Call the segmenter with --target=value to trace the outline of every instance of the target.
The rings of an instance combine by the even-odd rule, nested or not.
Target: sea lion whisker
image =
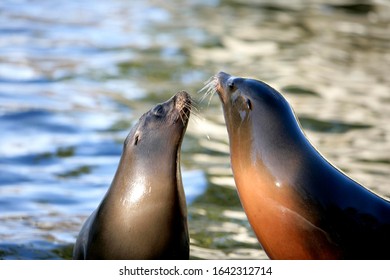
[[[201,98],[200,102],[202,102],[208,97],[214,93],[215,89],[214,85],[212,83],[208,83],[205,87],[203,87],[201,91],[205,92],[204,93],[203,97]]]
[[[184,103],[182,109],[186,109],[191,112],[191,114],[197,115],[198,113],[199,115],[198,102],[195,100],[190,96]]]
[[[198,102],[197,102],[193,100],[192,99],[191,103],[186,104],[188,110],[190,110],[193,117],[191,118],[196,121],[202,119],[202,117],[200,111],[198,107]]]
[[[198,91],[198,93],[203,92],[205,92],[201,99],[200,98],[200,103],[202,103],[206,98],[206,97],[210,96],[208,104],[208,107],[210,103],[212,98],[216,92],[217,91],[216,86],[217,88],[217,78],[216,76],[212,76],[206,81],[204,87]]]
[[[186,118],[187,119],[189,119],[189,116],[191,112],[192,108],[185,105],[182,109],[181,111],[183,116],[184,115]]]
[[[185,112],[183,111],[182,110],[179,114],[179,117],[183,125],[185,125],[185,121],[183,117],[183,113],[185,116]],[[186,119],[188,119],[187,115],[186,114]]]
[[[184,107],[188,109],[189,111],[194,112],[195,110],[195,113],[199,113],[198,104],[196,101],[191,98],[185,102]]]
[[[185,125],[187,120],[189,120],[191,109],[190,104],[187,103],[187,100],[182,106],[179,111],[179,118],[180,118],[183,125]],[[189,112],[186,112],[186,108],[187,110]]]

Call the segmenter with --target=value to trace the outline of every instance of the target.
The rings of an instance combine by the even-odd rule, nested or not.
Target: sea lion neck
[[[176,160],[176,156],[156,157],[145,157],[141,158],[132,156],[132,154],[124,152],[122,156],[109,191],[111,195],[107,195],[107,199],[115,199],[111,203],[121,204],[128,204],[127,208],[137,207],[138,204],[143,200],[148,200],[148,197],[154,197],[159,196],[162,201],[166,196],[166,201],[170,201],[175,196],[174,194],[178,189],[170,187],[179,184],[182,186],[181,181],[177,176],[181,174],[177,170],[181,168]]]

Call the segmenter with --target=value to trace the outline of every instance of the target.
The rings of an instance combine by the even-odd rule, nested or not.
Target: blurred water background
[[[0,5],[0,259],[70,259],[74,241],[84,220],[98,204],[111,182],[120,157],[123,141],[133,123],[147,110],[185,88],[198,101],[202,95],[197,93],[209,77],[221,70],[240,76],[261,79],[281,91],[291,103],[311,141],[329,160],[353,178],[384,197],[390,198],[389,172],[390,167],[390,2],[386,0],[359,1],[341,0],[264,0],[260,1],[226,0],[125,1],[81,0],[1,0]],[[220,104],[217,96],[198,105],[200,116],[191,119],[182,149],[182,168],[188,203],[192,259],[250,259],[267,258],[254,236],[239,202],[230,169],[228,141]]]

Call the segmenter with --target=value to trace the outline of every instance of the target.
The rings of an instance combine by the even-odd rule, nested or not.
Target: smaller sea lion
[[[180,168],[180,153],[181,145],[189,119],[191,108],[191,98],[187,92],[181,91],[164,103],[157,105],[142,116],[132,128],[124,143],[122,155],[115,176],[109,189],[98,207],[85,222],[78,236],[74,249],[73,259],[189,259],[189,238],[187,224],[187,209]]]

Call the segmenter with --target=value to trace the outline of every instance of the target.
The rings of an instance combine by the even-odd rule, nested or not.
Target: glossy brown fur
[[[250,79],[236,78],[222,72],[216,76],[215,86],[222,102],[229,138],[232,168],[239,196],[248,219],[261,244],[270,258],[275,259],[382,259],[390,258],[390,203],[371,192],[348,177],[324,159],[306,138],[290,106],[280,93],[262,82]]]
[[[158,105],[142,116],[138,122],[131,130],[125,142],[121,159],[117,171],[110,187],[102,202],[84,224],[75,245],[73,258],[78,259],[189,259],[189,241],[187,225],[187,214],[185,198],[180,170],[180,148],[187,125],[190,112],[189,108],[190,98],[186,92],[180,92],[163,104]]]

